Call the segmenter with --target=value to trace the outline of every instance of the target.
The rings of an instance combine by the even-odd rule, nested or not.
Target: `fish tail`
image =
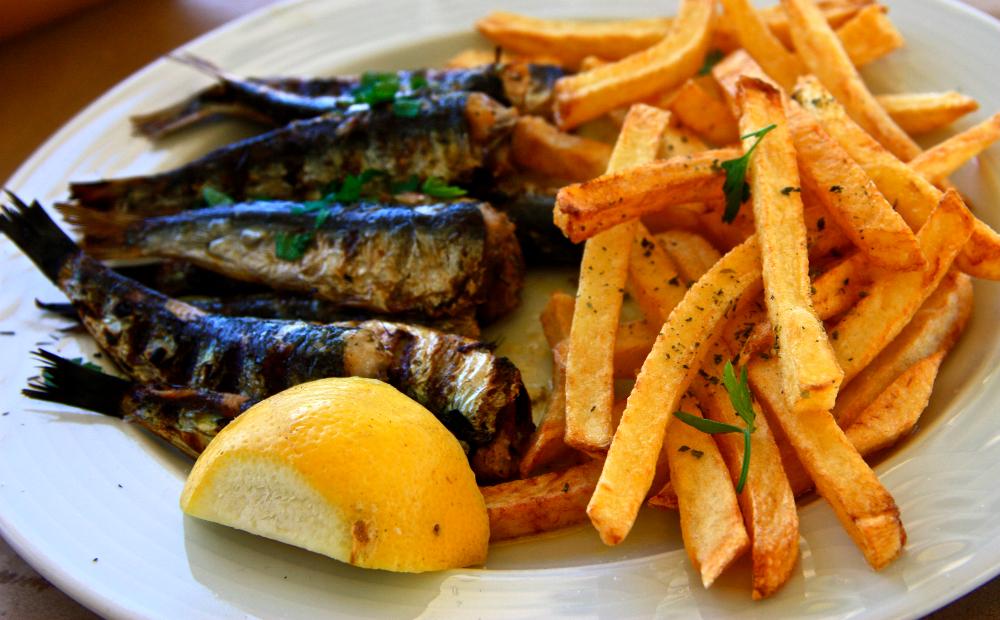
[[[234,79],[222,69],[210,61],[204,58],[188,52],[178,52],[168,54],[167,58],[190,67],[198,71],[221,81]]]
[[[120,258],[132,258],[141,256],[141,251],[127,240],[129,228],[145,219],[139,215],[120,212],[94,210],[74,203],[56,204],[57,210],[63,215],[66,221],[77,229],[83,236],[83,250],[92,256],[103,259]]]
[[[6,194],[11,204],[3,206],[0,216],[0,231],[14,242],[42,271],[54,283],[58,283],[59,272],[68,259],[79,254],[81,250],[59,227],[36,200],[29,206],[17,196],[8,190]]]
[[[32,354],[41,361],[41,377],[29,381],[29,388],[22,390],[22,394],[34,399],[63,404],[84,409],[119,418],[123,416],[121,409],[122,400],[132,388],[132,384],[128,381],[105,373],[99,370],[65,358],[40,348]]]
[[[45,302],[35,299],[35,305],[38,309],[55,314],[62,317],[79,322],[80,318],[76,311],[75,307],[71,303],[65,302]]]

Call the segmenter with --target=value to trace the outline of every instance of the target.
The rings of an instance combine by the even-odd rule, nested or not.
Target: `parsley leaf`
[[[431,197],[444,199],[460,197],[466,195],[466,191],[459,187],[449,185],[442,179],[438,177],[429,177],[421,184],[420,191],[424,194]]]
[[[411,174],[406,180],[393,183],[391,189],[392,194],[398,194],[415,192],[419,190],[420,186],[419,177],[415,174]]]
[[[355,103],[365,103],[373,106],[377,104],[393,101],[400,86],[398,75],[391,73],[365,72],[361,77],[359,85],[353,93]]]
[[[699,417],[680,411],[673,413],[679,420],[707,434],[715,434],[738,433],[742,434],[744,439],[744,456],[740,476],[735,489],[738,494],[742,492],[746,482],[749,469],[751,450],[751,435],[755,429],[754,423],[756,415],[753,409],[751,396],[748,385],[747,369],[744,365],[738,379],[735,373],[731,362],[727,361],[724,367],[722,381],[736,414],[746,423],[744,427],[733,425]]]
[[[393,107],[393,112],[397,117],[412,118],[417,117],[421,110],[421,100],[417,99],[399,98],[395,100]]]
[[[741,157],[721,162],[720,166],[726,173],[723,189],[726,199],[726,207],[722,217],[723,221],[727,223],[734,221],[742,203],[749,198],[750,191],[745,179],[751,155],[766,134],[777,127],[774,123],[755,131],[741,136],[741,140],[756,137],[757,139],[754,143]]]
[[[278,259],[292,262],[297,261],[303,257],[314,237],[314,232],[291,234],[282,232],[275,235],[275,253]]]
[[[708,51],[705,57],[703,65],[699,70],[697,76],[704,76],[710,74],[714,66],[720,62],[726,55],[719,49],[713,49]]]
[[[425,75],[420,73],[413,73],[409,79],[409,87],[411,92],[424,89],[428,87],[429,83]]]
[[[232,204],[235,202],[233,198],[209,185],[205,185],[202,189],[202,196],[207,205],[211,207]]]

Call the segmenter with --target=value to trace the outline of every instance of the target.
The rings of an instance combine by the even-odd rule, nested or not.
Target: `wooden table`
[[[73,115],[125,77],[170,50],[227,21],[275,1],[268,0],[113,0],[0,43],[0,76],[4,76],[0,108],[4,149],[0,149],[0,179],[7,179],[28,156]],[[56,589],[15,554],[0,537],[0,618],[27,620],[83,620],[97,617]],[[1000,577],[929,617],[935,620],[956,620],[968,618],[1000,618]],[[969,0],[969,3],[1000,17],[1000,0]]]

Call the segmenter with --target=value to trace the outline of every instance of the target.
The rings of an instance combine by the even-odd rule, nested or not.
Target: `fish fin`
[[[131,226],[143,220],[143,216],[126,213],[91,209],[75,203],[61,203],[56,205],[56,209],[61,213],[67,222],[83,235],[82,247],[84,251],[94,257],[103,259],[116,258],[132,258],[141,256],[140,250],[128,242],[126,234]]]
[[[3,206],[0,216],[0,231],[14,242],[42,271],[53,283],[57,283],[59,272],[68,259],[78,254],[82,251],[51,218],[36,200],[29,206],[11,191],[5,190],[10,204]]]
[[[75,321],[79,321],[79,316],[71,303],[65,302],[43,302],[36,298],[35,303],[36,308]]]
[[[22,394],[34,399],[68,405],[120,418],[122,417],[121,402],[133,385],[127,380],[119,378],[74,361],[67,359],[40,348],[32,354],[42,362],[40,377],[30,381],[28,389],[22,390]]]
[[[228,73],[212,62],[202,57],[186,52],[178,52],[169,54],[168,58],[175,61],[190,67],[209,76],[221,81],[241,81],[239,78]]]

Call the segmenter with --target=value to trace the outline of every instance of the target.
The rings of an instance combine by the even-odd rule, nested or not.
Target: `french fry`
[[[937,93],[917,93],[877,95],[876,99],[899,126],[911,135],[920,135],[945,127],[967,114],[978,110],[979,104],[974,98],[952,91]]]
[[[788,409],[780,393],[782,378],[775,358],[764,360],[757,358],[749,366],[749,376],[758,399],[769,412],[769,421],[777,421],[820,494],[826,499],[844,528],[862,552],[869,565],[878,570],[890,563],[902,550],[906,537],[895,501],[855,449],[827,410],[806,410],[796,413]]]
[[[815,78],[807,76],[799,80],[793,98],[816,116],[827,133],[836,140],[865,171],[913,230],[918,230],[942,198],[941,192],[915,170],[890,153],[849,118],[844,110],[823,86]],[[1000,281],[1000,236],[981,220],[975,220],[973,235],[957,260],[958,268],[972,276]]]
[[[811,265],[832,257],[836,258],[850,252],[853,248],[853,244],[837,224],[810,185],[803,183],[801,195],[804,207],[803,216],[806,226],[808,251]]]
[[[627,289],[629,293],[638,304],[648,322],[659,325],[665,322],[670,312],[680,301],[686,291],[687,278],[682,280],[674,263],[664,249],[657,243],[643,224],[637,223],[629,260],[628,284]]]
[[[913,231],[879,191],[874,183],[844,149],[823,130],[814,116],[794,103],[788,110],[788,122],[796,152],[802,182],[822,204],[843,233],[876,264],[891,269],[902,270],[920,268],[924,261]]]
[[[837,28],[843,25],[863,8],[873,4],[873,0],[818,0],[818,4],[832,28]],[[786,48],[791,48],[790,26],[787,16],[780,6],[776,5],[760,9],[759,14],[773,34],[779,39]],[[728,52],[740,46],[735,26],[724,14],[717,19],[713,35],[713,47]]]
[[[847,438],[861,454],[871,454],[891,446],[912,430],[922,412],[926,409],[940,364],[945,355],[946,351],[939,351],[913,365],[891,383],[858,417],[845,431]]]
[[[607,449],[611,441],[611,408],[613,404],[614,343],[626,281],[629,255],[637,224],[631,221],[594,237],[587,242],[581,264],[580,279],[572,324],[566,374],[566,444],[583,451],[599,452]],[[669,122],[669,113],[648,106],[636,105],[630,110],[609,165],[611,172],[652,160],[659,148],[662,132]]]
[[[575,303],[573,296],[557,290],[551,294],[540,316],[540,321],[549,347],[554,349],[558,344],[570,336]]]
[[[693,282],[700,278],[705,273],[721,258],[721,254],[701,235],[687,231],[675,229],[665,231],[655,235],[656,239],[674,262],[681,276],[688,281]]]
[[[787,581],[798,559],[798,520],[794,497],[783,468],[780,453],[764,416],[754,404],[756,412],[755,429],[751,436],[750,466],[743,492],[737,496],[746,527],[751,539],[753,586],[753,598],[757,600],[767,597]],[[730,425],[743,426],[743,422],[736,413],[721,380],[722,361],[731,359],[732,353],[721,339],[712,346],[697,378],[691,383],[690,390],[697,398],[705,417]],[[714,438],[727,465],[733,482],[739,479],[744,457],[744,442],[737,434],[719,434]],[[668,445],[672,435],[684,425],[676,425],[668,435]]]
[[[576,181],[585,180],[598,176],[606,170],[611,153],[611,146],[601,142],[561,132],[542,118],[533,116],[519,116],[511,138],[511,156],[514,162],[525,169],[560,179]]]
[[[675,126],[671,126],[664,133],[660,150],[658,154],[658,159],[669,159],[676,156],[691,155],[709,150],[709,146],[696,134],[687,128]]]
[[[658,327],[661,323],[654,326],[646,320],[637,320],[624,323],[618,327],[615,344],[614,355],[614,377],[622,379],[634,379],[637,375],[654,344],[658,333]]]
[[[611,445],[600,480],[588,508],[588,515],[606,544],[617,544],[623,540],[631,528],[640,506],[650,488],[657,458],[678,403],[700,367],[701,359],[724,319],[742,295],[760,282],[760,252],[755,238],[751,239],[728,253],[692,286],[663,326],[653,348],[643,364]]]
[[[519,464],[520,475],[524,478],[536,474],[544,467],[570,454],[570,449],[565,443],[564,438],[566,425],[565,420],[565,378],[566,374],[565,359],[569,341],[565,340],[553,347],[552,390],[543,415],[532,434]]]
[[[644,100],[656,94],[679,84],[696,73],[702,64],[708,48],[714,11],[714,0],[684,0],[668,34],[658,43],[613,63],[560,79],[555,86],[555,119],[561,129],[571,128],[623,105]]]
[[[723,198],[722,190],[725,174],[719,167],[720,162],[741,156],[739,149],[728,148],[708,151],[695,155],[676,157],[668,160],[656,161],[607,174],[589,181],[565,186],[558,192],[553,221],[574,242],[583,241],[618,224],[677,205],[702,202],[706,197]]]
[[[503,12],[493,12],[476,23],[477,30],[484,36],[505,49],[519,54],[530,55],[544,54],[556,57],[569,67],[577,67],[586,56],[596,56],[603,59],[618,60],[657,44],[670,33],[673,20],[668,18],[659,18],[600,22],[540,19],[518,14]]]
[[[677,120],[713,144],[720,145],[732,144],[738,140],[738,129],[736,120],[726,102],[712,90],[713,85],[711,77],[691,78],[656,105],[669,109]]]
[[[731,223],[723,221],[722,216],[725,206],[724,201],[715,201],[709,204],[713,209],[700,215],[699,219],[701,230],[712,243],[723,251],[727,251],[738,245],[754,234],[755,227],[752,213],[750,209],[741,209]]]
[[[865,408],[887,389],[890,383],[907,368],[936,351],[951,348],[964,328],[972,309],[973,294],[970,278],[964,274],[953,272],[947,275],[902,331],[877,357],[842,390],[832,413],[843,428],[849,427]]]
[[[827,23],[822,13],[811,0],[782,0],[782,5],[788,13],[792,36],[797,52],[807,67],[842,103],[852,118],[871,135],[899,158],[908,161],[920,153],[920,148],[892,119],[878,103],[865,85],[840,41]]]
[[[937,183],[945,179],[969,160],[976,156],[1000,138],[1000,112],[984,121],[934,146],[910,161],[909,165],[931,182]]]
[[[806,409],[832,409],[843,376],[820,320],[816,315],[811,302],[808,259],[802,201],[795,189],[800,188],[796,157],[783,110],[781,93],[768,83],[754,78],[742,77],[738,86],[738,100],[743,111],[740,120],[741,133],[748,134],[773,124],[775,129],[762,138],[749,164],[751,201],[761,251],[765,297],[769,318],[780,346],[778,357],[783,379],[783,392],[789,408],[796,412]]]
[[[902,330],[942,280],[959,252],[972,233],[974,219],[965,207],[957,193],[950,189],[918,233],[921,249],[928,262],[924,269],[904,272],[884,272],[876,276],[867,294],[836,325],[830,333],[838,335],[832,340],[833,348],[844,372],[844,381],[848,382],[873,360]]]
[[[685,424],[675,424],[666,435],[663,447],[669,466],[671,482],[677,496],[682,538],[691,563],[699,573],[704,587],[708,588],[730,563],[745,552],[749,546],[749,540],[730,477],[718,448],[712,437]],[[684,400],[682,407],[685,412],[701,417],[697,403],[689,397]]]
[[[485,501],[490,523],[490,541],[494,542],[556,530],[587,521],[585,509],[601,470],[602,462],[593,461],[561,471],[480,488]]]
[[[722,0],[726,18],[733,29],[741,45],[752,58],[757,61],[766,73],[786,90],[791,90],[797,78],[805,72],[805,68],[801,60],[786,48],[768,27],[762,16],[755,10],[749,0]]]
[[[862,9],[835,31],[854,66],[861,67],[878,59],[905,45],[905,40],[886,15],[884,7],[874,4]]]

